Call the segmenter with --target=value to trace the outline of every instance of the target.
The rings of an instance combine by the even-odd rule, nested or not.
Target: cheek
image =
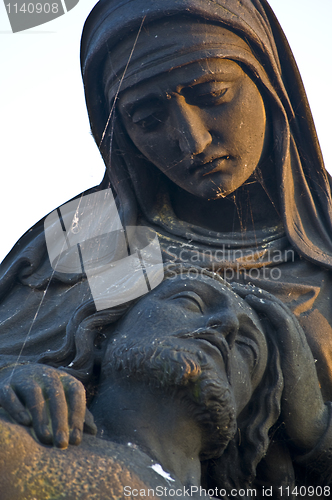
[[[226,140],[231,144],[233,153],[248,163],[248,168],[252,165],[256,166],[261,156],[264,144],[266,125],[266,114],[263,100],[256,86],[249,80],[246,85],[242,87],[236,99],[228,109],[224,117],[222,117]]]
[[[248,364],[247,359],[242,357],[241,353],[237,352],[231,361],[231,384],[233,391],[236,403],[237,411],[237,416],[249,402],[253,392],[253,389],[251,379],[250,368]]]
[[[265,140],[266,122],[266,118],[265,109],[263,103],[259,100],[254,108],[252,107],[248,109],[246,114],[244,118],[244,122],[246,123],[245,136],[247,139],[247,149],[249,154],[254,156],[257,161],[260,159],[263,149]]]
[[[264,144],[266,125],[266,115],[263,100],[255,87],[255,92],[251,93],[244,102],[244,105],[242,109],[241,121],[239,131],[239,133],[242,137],[243,145],[248,155],[254,160],[258,162],[261,156]]]
[[[172,149],[169,138],[165,137],[165,135],[161,133],[151,134],[146,134],[143,132],[136,131],[134,132],[127,126],[127,131],[130,138],[138,150],[151,162],[157,166],[162,166],[167,164]]]

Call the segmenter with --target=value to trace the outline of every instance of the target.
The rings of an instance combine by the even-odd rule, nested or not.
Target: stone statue
[[[315,476],[316,484],[330,484],[330,402],[332,398],[332,358],[331,273],[332,261],[330,176],[325,171],[306,95],[293,57],[284,35],[266,0],[144,0],[100,0],[87,19],[82,35],[81,65],[91,129],[106,165],[106,173],[101,185],[77,197],[76,204],[89,195],[112,189],[123,228],[145,226],[152,239],[157,234],[166,273],[173,264],[191,266],[198,276],[207,269],[236,284],[233,289],[254,307],[263,321],[268,317],[277,335],[284,336],[283,345],[275,339],[285,381],[292,380],[291,385],[285,384],[280,400],[282,418],[273,422],[291,444],[281,451],[280,439],[268,446],[277,449],[259,462],[257,477],[268,486],[273,468],[284,471],[284,484],[298,478],[304,484],[307,470]],[[90,413],[85,411],[85,396],[89,409],[100,383],[101,367],[107,344],[117,330],[117,323],[134,303],[129,301],[115,307],[99,310],[94,303],[86,272],[59,272],[50,261],[42,220],[25,234],[2,263],[0,279],[0,367],[0,403],[17,423],[28,426],[33,420],[36,434],[41,442],[62,448],[81,443],[84,419],[88,430],[95,430]],[[302,349],[309,368],[301,361],[297,373],[289,373],[285,360],[295,360],[294,341]],[[304,388],[294,398],[294,408],[290,409],[288,394],[295,380],[300,380]],[[53,431],[47,424],[46,401],[49,397]],[[80,230],[79,212],[75,212],[71,228]],[[217,466],[213,481],[217,474],[226,485],[228,479]],[[302,432],[298,436],[299,424],[298,412],[303,415]]]
[[[0,460],[3,465],[0,481],[1,498],[13,500],[28,499],[32,493],[40,500],[57,498],[66,491],[66,498],[109,498],[115,490],[120,498],[134,490],[164,492],[167,499],[173,494],[168,490],[189,491],[192,498],[202,497],[202,488],[210,495],[223,497],[235,489],[256,488],[261,499],[262,485],[273,489],[276,496],[282,487],[295,487],[295,474],[291,456],[292,449],[311,448],[325,431],[326,417],[312,355],[297,320],[281,302],[257,288],[234,285],[245,301],[215,274],[204,270],[199,276],[191,274],[191,268],[176,267],[159,286],[133,305],[118,323],[109,340],[102,364],[100,386],[90,408],[98,428],[98,437],[85,436],[80,447],[71,447],[64,452],[38,444],[24,428],[13,423],[3,414],[0,420],[1,432]],[[73,377],[51,367],[42,367],[44,379],[60,376],[67,379],[67,388],[77,383]],[[293,437],[293,444],[287,446],[276,426],[281,412],[287,432]],[[38,415],[31,411],[34,421],[34,430],[38,436]],[[22,383],[14,387],[21,397],[25,391]],[[299,392],[289,398],[296,382]],[[309,406],[305,419],[301,414],[305,405]],[[256,313],[265,313],[267,320],[262,321]],[[51,409],[53,399],[61,395],[52,394],[49,403]],[[303,457],[294,463],[300,468]],[[158,478],[158,468],[165,474]],[[325,475],[330,475],[332,470],[324,470]],[[93,425],[90,416],[90,432]],[[274,427],[274,439],[270,434]],[[269,469],[273,463],[273,474]]]

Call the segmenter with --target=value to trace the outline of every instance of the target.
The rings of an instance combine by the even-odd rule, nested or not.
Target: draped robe
[[[279,297],[297,316],[305,332],[314,356],[324,399],[332,401],[332,343],[331,270],[332,264],[331,197],[329,176],[325,170],[310,110],[298,70],[285,37],[266,0],[144,0],[101,0],[87,19],[82,36],[81,51],[82,72],[92,132],[106,163],[105,179],[92,192],[111,187],[116,197],[123,225],[145,225],[157,232],[165,261],[182,262],[211,269],[234,281],[253,283]],[[222,234],[178,220],[173,210],[170,193],[172,187],[170,181],[138,153],[123,129],[116,110],[117,92],[162,72],[207,57],[222,57],[240,63],[259,86],[271,108],[273,127],[273,148],[271,154],[279,187],[278,199],[282,220],[279,226],[270,227],[268,219],[264,230]],[[93,302],[88,282],[84,275],[58,273],[51,268],[45,242],[43,219],[21,238],[0,266],[0,365],[5,366],[9,364],[44,361],[49,353],[61,348],[69,328],[75,329],[84,319],[84,306]],[[201,25],[213,25],[217,36],[218,29],[227,30],[245,42],[234,48],[228,43],[217,43],[199,50],[188,50],[191,41],[177,36],[168,45],[158,40],[155,47],[137,43],[128,65],[130,54],[140,27],[168,17],[171,25],[179,27],[181,16],[203,20]],[[68,366],[76,355],[74,351],[59,362],[53,361],[54,366]],[[89,306],[89,315],[94,308]]]

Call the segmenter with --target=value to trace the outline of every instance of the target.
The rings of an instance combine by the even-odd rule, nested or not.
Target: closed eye
[[[230,100],[231,96],[227,94],[230,88],[229,81],[227,85],[223,82],[205,82],[205,83],[192,86],[182,90],[182,92],[188,104],[198,105],[199,106],[208,106],[219,105]]]
[[[130,114],[131,121],[134,125],[139,127],[144,130],[154,129],[156,127],[165,120],[167,113],[165,108],[161,100],[157,99],[153,99],[148,102],[143,102],[136,106],[134,110]]]
[[[238,347],[240,351],[247,361],[252,371],[257,364],[259,357],[259,348],[256,342],[242,335],[238,334],[236,341]]]
[[[147,131],[150,130],[155,129],[159,124],[163,122],[161,113],[154,113],[148,115],[143,118],[136,121],[133,120],[134,124],[142,129]]]
[[[203,314],[204,308],[204,304],[200,296],[194,292],[190,291],[185,291],[187,292],[181,292],[172,296],[170,300],[177,300],[182,302],[184,307],[193,311],[196,312]]]

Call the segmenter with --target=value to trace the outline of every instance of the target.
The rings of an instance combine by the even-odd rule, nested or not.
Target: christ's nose
[[[197,155],[203,152],[212,142],[212,137],[202,117],[199,109],[195,106],[188,104],[183,96],[176,96],[173,100],[171,107],[172,124],[173,130],[173,135],[178,142],[181,152],[186,155]]]
[[[223,310],[216,314],[210,317],[207,323],[207,327],[210,329],[215,329],[219,333],[223,335],[227,341],[231,349],[236,338],[239,327],[239,321],[237,315],[233,311],[229,310]]]

